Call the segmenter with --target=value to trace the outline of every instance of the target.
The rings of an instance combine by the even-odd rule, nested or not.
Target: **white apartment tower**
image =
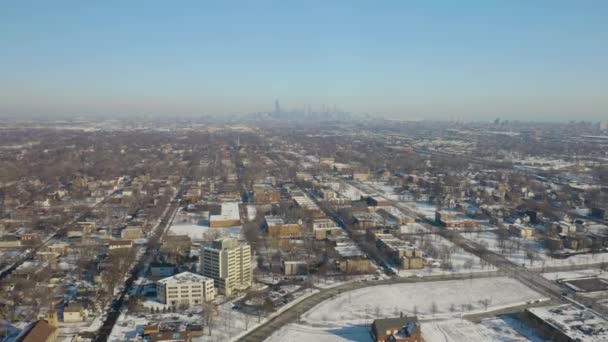
[[[228,296],[234,293],[251,287],[252,283],[251,248],[247,243],[240,243],[235,239],[226,238],[216,240],[209,246],[204,246],[201,251],[201,274],[214,280],[214,283],[220,292]]]

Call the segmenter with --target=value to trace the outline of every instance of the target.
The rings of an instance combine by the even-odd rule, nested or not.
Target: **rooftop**
[[[167,284],[177,284],[197,282],[202,282],[207,281],[212,279],[207,277],[189,272],[184,272],[179,274],[159,280],[158,283]]]

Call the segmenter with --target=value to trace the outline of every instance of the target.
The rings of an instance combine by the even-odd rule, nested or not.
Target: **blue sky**
[[[277,97],[284,107],[335,105],[348,111],[376,113],[405,119],[440,118],[492,119],[497,116],[515,119],[556,120],[579,119],[598,120],[608,118],[608,1],[542,1],[538,0],[448,1],[216,1],[33,1],[0,2],[0,115],[184,115],[244,113],[271,109]]]

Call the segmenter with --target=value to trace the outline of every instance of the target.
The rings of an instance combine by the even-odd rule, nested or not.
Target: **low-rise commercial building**
[[[214,279],[189,272],[184,272],[161,280],[157,281],[157,297],[160,302],[171,306],[186,305],[190,306],[198,304],[215,299]]]
[[[241,223],[239,207],[238,203],[234,202],[230,202],[226,203],[221,203],[221,211],[219,215],[209,215],[209,227],[228,227],[239,226]]]

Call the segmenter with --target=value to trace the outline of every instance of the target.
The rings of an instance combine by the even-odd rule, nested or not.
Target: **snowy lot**
[[[584,269],[586,270],[581,270],[561,272],[557,272],[543,273],[542,276],[549,280],[555,281],[569,279],[596,277],[608,279],[608,273],[599,269]]]
[[[462,308],[467,312],[477,312],[484,311],[484,307],[478,302],[487,298],[490,302],[488,309],[495,309],[507,306],[524,304],[525,302],[541,299],[541,295],[513,279],[505,277],[488,278],[412,283],[374,286],[348,292],[318,305],[303,316],[303,320],[312,325],[340,326],[344,323],[352,323],[365,322],[376,317],[393,317],[402,312],[407,315],[413,315],[415,310],[420,319],[431,318],[448,317],[455,314],[459,315]],[[436,307],[436,315],[432,313],[433,302]],[[451,314],[452,303],[455,312]]]
[[[433,274],[440,274],[477,272],[496,271],[495,267],[491,265],[487,265],[483,264],[480,258],[472,254],[465,251],[461,248],[455,245],[450,241],[438,235],[428,235],[424,238],[429,242],[439,251],[447,249],[452,250],[451,259],[452,269],[444,269],[440,267],[432,268],[401,270],[396,270],[399,276],[403,277],[412,276],[419,276]]]
[[[608,253],[586,254],[575,255],[564,259],[553,258],[547,255],[545,250],[540,243],[532,239],[523,239],[514,237],[510,237],[506,242],[504,249],[499,247],[499,242],[496,234],[489,232],[480,232],[476,233],[463,233],[462,236],[470,240],[487,245],[488,249],[503,255],[511,261],[519,265],[524,265],[528,268],[538,268],[554,266],[583,265],[604,262],[608,262]],[[536,259],[532,261],[527,257],[526,249],[534,252]]]
[[[416,312],[422,323],[422,331],[426,341],[484,341],[495,340],[499,335],[503,341],[523,341],[527,340],[513,327],[517,324],[504,319],[485,320],[480,324],[475,324],[459,318],[463,308],[465,314],[484,311],[484,307],[478,300],[487,299],[491,300],[488,310],[518,305],[543,298],[539,294],[529,289],[515,280],[505,277],[488,278],[407,284],[384,285],[355,290],[338,296],[318,305],[302,316],[302,321],[298,324],[291,324],[279,330],[269,338],[267,342],[290,341],[370,341],[369,326],[375,317],[396,317],[402,310],[405,315],[412,315]],[[433,302],[436,307],[436,315],[432,313]]]
[[[422,323],[422,328],[423,336],[427,342],[444,341],[466,342],[471,341],[544,341],[532,331],[514,319],[507,317],[498,318],[486,319],[478,324],[466,320],[458,319],[451,319],[446,321]]]

